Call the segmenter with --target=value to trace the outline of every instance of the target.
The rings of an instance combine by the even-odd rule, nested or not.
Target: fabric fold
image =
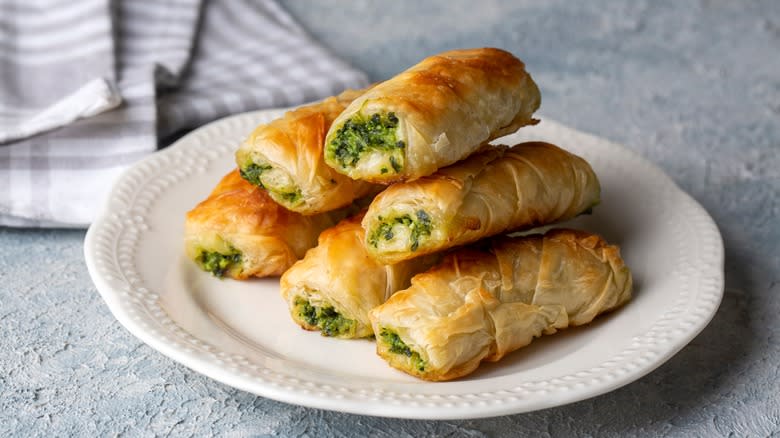
[[[113,84],[115,77],[110,6],[105,0],[86,0],[74,5],[53,1],[31,2],[20,0],[7,0],[0,9],[0,70],[2,77],[0,84],[0,144],[22,139],[69,124],[79,119],[90,117],[118,106],[121,98]]]
[[[102,78],[97,78],[90,81],[71,94],[39,112],[33,112],[26,110],[9,111],[4,114],[0,114],[0,143],[26,138],[43,132],[69,124],[78,119],[91,117],[117,107],[121,102],[121,97],[113,84]]]
[[[227,115],[259,109],[297,105],[368,84],[364,74],[336,58],[314,40],[274,1],[135,0],[131,1],[89,0],[72,1],[40,0],[33,5],[23,0],[10,0],[0,5],[0,72],[0,143],[0,177],[0,225],[40,227],[84,227],[90,223],[113,183],[126,168],[155,151],[166,138]]]

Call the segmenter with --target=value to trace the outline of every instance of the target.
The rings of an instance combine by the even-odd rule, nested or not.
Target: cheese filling
[[[399,355],[404,356],[408,359],[408,363],[411,368],[420,372],[424,371],[427,364],[425,360],[423,360],[418,352],[414,351],[407,345],[403,341],[397,333],[387,328],[381,328],[379,336],[380,340],[387,348],[388,352]]]
[[[295,183],[288,173],[284,170],[266,163],[257,163],[254,161],[249,161],[240,167],[240,172],[242,177],[251,183],[266,190],[274,200],[284,205],[294,206],[302,202],[302,194],[300,189]]]
[[[229,253],[225,254],[219,252],[202,250],[195,260],[198,265],[204,270],[217,277],[222,277],[230,270],[234,268],[240,268],[242,259],[242,255],[240,251],[233,249]]]
[[[399,174],[403,169],[406,143],[397,137],[399,121],[394,112],[383,114],[376,113],[370,116],[365,116],[357,114],[350,118],[339,128],[331,141],[326,147],[326,153],[329,160],[335,161],[343,170],[358,169],[364,172],[384,174]]]
[[[414,215],[406,214],[402,214],[385,218],[378,216],[379,225],[375,226],[369,235],[368,244],[383,251],[415,251],[431,236],[432,228],[432,223],[430,215],[424,210],[420,209],[415,212]]]
[[[350,319],[344,317],[331,306],[327,305],[320,306],[312,304],[310,301],[302,296],[297,296],[294,300],[293,314],[310,326],[318,328],[323,336],[342,337],[354,337],[357,327],[357,321]]]

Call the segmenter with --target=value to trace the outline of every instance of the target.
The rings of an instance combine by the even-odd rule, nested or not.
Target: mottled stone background
[[[172,435],[395,436],[472,436],[495,435],[566,436],[692,435],[699,436],[765,436],[780,433],[780,223],[780,1],[713,1],[348,1],[330,0],[314,2],[288,2],[284,5],[318,38],[336,53],[367,71],[374,80],[388,77],[425,56],[449,48],[498,45],[520,55],[542,89],[543,114],[626,145],[659,165],[714,216],[724,237],[726,249],[726,290],[723,304],[711,324],[684,350],[646,378],[608,394],[567,406],[527,414],[472,421],[407,421],[356,416],[293,406],[253,396],[201,376],[169,360],[131,336],[111,316],[88,277],[82,254],[83,231],[49,231],[0,229],[0,435]]]

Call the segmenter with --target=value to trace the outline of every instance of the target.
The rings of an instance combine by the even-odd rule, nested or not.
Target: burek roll
[[[368,312],[377,338],[377,353],[393,367],[425,380],[438,381],[454,379],[472,373],[482,361],[497,361],[507,354],[528,344],[535,338],[565,328],[589,323],[598,315],[616,308],[630,300],[632,292],[632,275],[622,260],[618,247],[609,245],[598,235],[581,231],[559,229],[549,231],[544,235],[496,238],[477,246],[460,249],[451,253],[437,266],[412,278],[410,288],[396,293],[388,301]]]
[[[373,88],[354,100],[332,124],[325,139],[325,160],[328,165],[351,178],[387,184],[392,182],[412,180],[428,175],[473,153],[482,143],[513,132],[523,126],[536,123],[532,116],[540,104],[540,92],[521,61],[508,52],[493,48],[451,50],[425,59],[409,69]]]
[[[358,208],[351,206],[329,212],[311,216],[305,216],[288,210],[276,203],[266,192],[244,180],[236,169],[223,177],[207,198],[186,214],[185,225],[185,250],[187,255],[202,269],[218,277],[226,276],[236,279],[280,275],[304,255],[305,251],[314,246],[321,231],[333,225]]]
[[[364,232],[360,223],[363,213],[342,221],[337,225],[322,232],[318,240],[318,245],[307,252],[304,258],[293,265],[280,279],[281,295],[288,304],[292,319],[306,330],[320,330],[322,335],[343,338],[359,338],[374,335],[368,317],[368,311],[382,303],[396,291],[408,287],[412,276],[428,268],[442,257],[433,255],[411,261],[390,265],[382,265],[369,257],[362,243]]]
[[[311,215],[333,210],[349,205],[354,200],[378,191],[378,187],[364,181],[357,181],[339,173],[324,163],[323,155],[324,138],[334,119],[358,96],[366,90],[347,90],[339,95],[286,112],[282,117],[257,127],[240,146],[236,153],[236,161],[242,176],[253,184],[267,191],[273,200],[288,209],[306,215]]]
[[[381,193],[372,201],[362,223],[366,232],[365,244],[369,254],[379,262],[388,264],[472,242],[501,233],[526,229],[569,219],[588,211],[599,202],[600,192],[599,181],[589,164],[583,159],[549,143],[529,142],[510,147],[489,147],[465,160],[443,169],[432,175],[415,181],[394,184]]]

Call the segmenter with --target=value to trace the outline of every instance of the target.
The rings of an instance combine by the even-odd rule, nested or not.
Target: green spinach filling
[[[240,168],[240,174],[244,179],[253,184],[268,191],[275,200],[289,204],[297,204],[302,198],[302,194],[300,189],[296,188],[292,190],[281,190],[275,187],[271,187],[266,183],[263,182],[263,174],[267,171],[273,168],[269,165],[260,165],[251,161]]]
[[[240,175],[246,180],[254,185],[264,188],[261,178],[262,173],[273,168],[269,165],[259,165],[251,161],[246,164],[240,168]]]
[[[382,328],[380,332],[380,338],[388,347],[388,351],[395,354],[403,355],[410,358],[410,361],[413,368],[421,372],[425,371],[426,362],[421,357],[418,353],[410,349],[400,338],[398,334],[386,328]]]
[[[295,204],[301,200],[302,195],[300,189],[297,190],[286,192],[274,190],[268,190],[272,195],[276,195],[284,201],[290,204]]]
[[[389,154],[389,159],[390,166],[395,173],[400,172],[403,166],[403,151],[406,146],[405,142],[397,139],[397,130],[399,121],[395,113],[380,114],[376,113],[365,119],[360,113],[348,119],[338,130],[328,146],[328,152],[331,158],[338,162],[342,168],[350,168],[355,166],[367,151],[381,151]],[[384,174],[390,171],[389,167],[381,167],[380,172]]]
[[[381,222],[379,226],[375,228],[369,237],[369,244],[376,248],[380,239],[387,241],[392,240],[395,236],[393,230],[394,227],[399,224],[410,228],[410,251],[416,251],[419,247],[421,237],[426,237],[431,235],[432,225],[430,216],[423,210],[417,210],[414,218],[407,214],[393,218],[395,219],[383,221],[382,216],[378,217]]]
[[[357,324],[355,320],[347,319],[342,316],[331,306],[322,307],[314,306],[307,300],[301,297],[296,297],[294,301],[295,306],[294,311],[299,317],[309,325],[318,327],[324,336],[351,336],[355,334]]]
[[[197,258],[196,261],[202,269],[217,277],[223,277],[229,269],[240,264],[242,259],[242,255],[238,250],[233,250],[227,254],[211,251],[202,251]]]

